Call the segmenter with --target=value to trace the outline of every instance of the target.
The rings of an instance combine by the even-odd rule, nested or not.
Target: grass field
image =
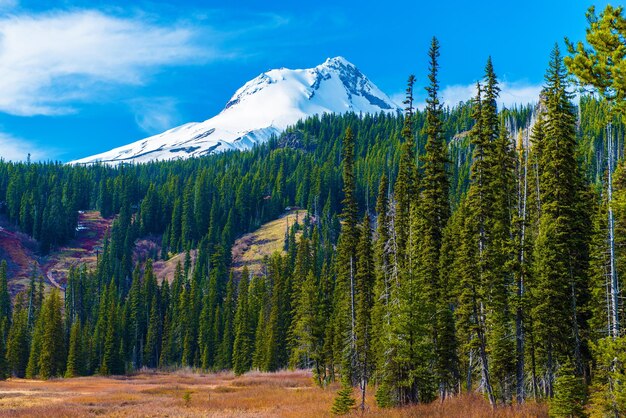
[[[248,266],[250,272],[254,275],[260,275],[262,272],[262,264],[264,256],[270,256],[276,251],[283,251],[285,234],[288,226],[294,225],[297,221],[302,223],[306,215],[306,211],[302,210],[292,210],[277,219],[263,224],[260,228],[253,232],[244,235],[236,240],[233,246],[232,252],[233,268],[236,275],[240,275],[244,265]]]
[[[0,416],[21,417],[67,417],[106,416],[155,417],[159,416],[180,417],[318,417],[328,416],[337,387],[322,389],[314,386],[309,371],[289,371],[274,373],[262,373],[252,372],[236,378],[232,373],[202,374],[181,371],[170,373],[152,373],[148,372],[126,377],[90,377],[44,381],[16,379],[0,382]],[[502,407],[492,411],[489,405],[479,395],[454,398],[442,403],[389,410],[379,410],[373,404],[373,397],[371,393],[364,416],[381,417],[548,417],[545,406],[529,403],[522,408]],[[359,410],[349,415],[361,415]]]

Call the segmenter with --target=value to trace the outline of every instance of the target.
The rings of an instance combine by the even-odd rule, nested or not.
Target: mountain
[[[362,113],[396,112],[401,110],[395,103],[351,63],[342,57],[328,58],[324,63],[309,69],[275,69],[261,74],[238,89],[219,114],[203,122],[185,124],[162,133],[100,154],[71,162],[81,164],[100,162],[115,164],[123,162],[141,163],[156,160],[168,160],[202,156],[232,150],[245,150],[268,140],[299,120],[316,114],[353,112]]]

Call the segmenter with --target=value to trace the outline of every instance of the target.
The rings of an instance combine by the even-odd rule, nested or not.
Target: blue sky
[[[184,1],[169,2],[0,0],[0,156],[6,159],[24,159],[29,151],[34,158],[67,161],[101,152],[151,135],[186,122],[205,120],[219,112],[237,88],[263,71],[279,67],[310,68],[333,56],[342,55],[362,70],[371,80],[392,97],[401,97],[408,74],[415,73],[421,98],[426,76],[426,51],[433,34],[441,40],[440,77],[443,97],[450,103],[467,99],[490,54],[503,87],[504,103],[531,101],[540,87],[550,50],[556,41],[563,45],[563,37],[582,41],[586,25],[584,11],[593,3],[600,11],[608,2],[553,0],[528,0],[521,2],[485,1],[372,1],[350,2],[318,0],[311,2],[284,1]]]

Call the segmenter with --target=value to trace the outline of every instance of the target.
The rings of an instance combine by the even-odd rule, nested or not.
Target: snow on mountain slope
[[[268,140],[299,120],[316,114],[353,112],[363,113],[395,112],[401,110],[390,98],[371,82],[352,64],[342,57],[334,57],[313,68],[292,70],[284,68],[268,71],[249,81],[237,91],[219,114],[203,122],[185,124],[162,133],[100,154],[74,161],[74,165],[101,162],[113,164],[124,162],[140,163],[157,160],[168,160],[202,156],[230,150],[245,150]]]

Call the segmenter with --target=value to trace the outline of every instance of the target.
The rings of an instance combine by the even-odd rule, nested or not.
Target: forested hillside
[[[70,271],[63,289],[44,297],[40,278],[34,270],[30,288],[10,301],[6,262],[0,268],[0,376],[39,377],[122,374],[145,368],[193,367],[204,370],[273,371],[288,368],[311,368],[319,386],[341,381],[332,412],[342,414],[357,405],[364,409],[367,386],[376,387],[376,402],[384,408],[432,401],[479,390],[493,406],[521,403],[528,399],[547,400],[554,416],[580,416],[585,411],[616,416],[626,411],[626,339],[621,328],[626,314],[621,291],[626,273],[626,170],[624,159],[624,88],[607,73],[589,70],[605,52],[571,45],[565,62],[557,45],[549,58],[540,103],[509,109],[498,109],[497,63],[488,60],[479,80],[475,99],[452,108],[442,107],[438,81],[439,42],[433,37],[428,56],[427,104],[424,110],[413,109],[415,77],[408,77],[404,115],[325,115],[298,122],[279,137],[251,150],[195,159],[114,167],[0,161],[0,215],[37,240],[44,255],[74,237],[79,210],[98,210],[113,221],[94,271],[78,265]],[[237,280],[231,273],[231,249],[235,239],[282,215],[289,206],[303,207],[308,215],[285,231],[284,250],[265,259],[262,273],[251,275],[245,267]],[[607,8],[589,31],[624,40],[622,9]],[[172,282],[156,280],[153,261],[187,253]],[[134,253],[135,242],[146,237],[159,241],[161,249],[145,258]],[[582,85],[596,87],[596,95],[584,95],[574,104],[572,73]],[[361,398],[353,399],[353,387],[360,388]]]

